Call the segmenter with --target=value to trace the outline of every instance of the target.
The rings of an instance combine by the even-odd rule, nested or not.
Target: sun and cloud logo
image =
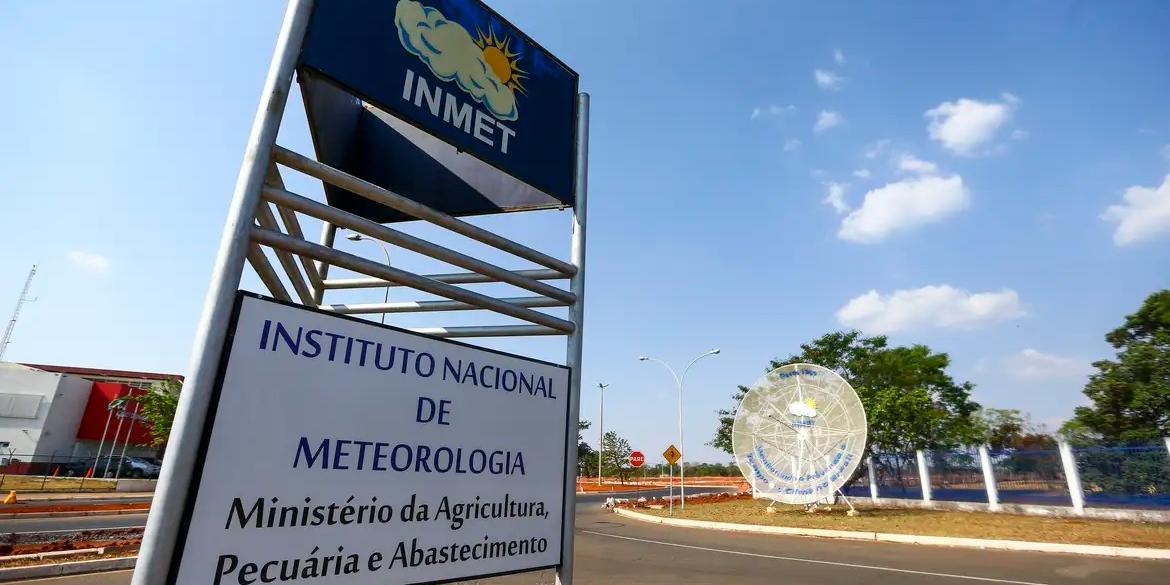
[[[516,93],[526,94],[522,83],[528,74],[518,66],[520,54],[510,48],[511,39],[498,37],[489,23],[486,33],[477,26],[475,38],[459,23],[449,20],[436,8],[424,6],[413,0],[399,0],[395,12],[395,22],[400,40],[404,48],[428,66],[434,75],[444,81],[453,81],[476,101],[483,105],[499,120],[513,121],[519,118]]]
[[[815,419],[818,415],[816,399],[809,397],[801,401],[793,402],[787,406],[788,413],[794,417],[794,423],[798,426],[810,426],[815,423]]]

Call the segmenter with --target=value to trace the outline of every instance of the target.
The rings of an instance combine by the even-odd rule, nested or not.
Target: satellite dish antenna
[[[819,365],[799,363],[782,366],[768,373],[753,384],[738,406],[733,424],[732,443],[737,465],[757,494],[786,504],[812,504],[838,493],[859,466],[866,445],[867,421],[862,403],[851,385],[835,372]]]

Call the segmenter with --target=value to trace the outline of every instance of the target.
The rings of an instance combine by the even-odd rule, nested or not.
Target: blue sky
[[[673,384],[661,367],[636,361],[637,354],[658,356],[679,366],[712,346],[724,352],[697,365],[687,381],[687,459],[725,460],[705,445],[736,384],[750,384],[772,359],[823,333],[850,326],[950,353],[955,377],[977,383],[976,399],[987,406],[1023,409],[1053,427],[1079,403],[1089,361],[1112,355],[1101,337],[1152,292],[1170,285],[1170,44],[1170,6],[1160,2],[871,3],[810,6],[775,3],[561,3],[500,1],[491,5],[579,72],[582,89],[593,94],[587,329],[582,414],[597,420],[597,382],[609,382],[606,422],[654,459],[676,435]],[[184,372],[211,261],[283,9],[281,1],[247,2],[9,3],[0,22],[0,67],[6,72],[0,119],[0,309],[9,310],[31,263],[41,267],[6,360]],[[475,221],[566,257],[568,214],[544,212]],[[280,143],[303,152],[311,152],[299,101],[290,102]],[[548,340],[490,342],[492,346],[552,359],[563,358],[563,344]],[[380,300],[381,291],[363,291],[331,299]],[[422,260],[396,252],[396,264],[422,270]],[[320,188],[292,176],[290,185],[311,196]],[[346,244],[350,249],[380,258],[370,243]],[[394,318],[397,324],[457,324]],[[499,321],[453,315],[467,323]],[[250,274],[244,287],[260,290]]]

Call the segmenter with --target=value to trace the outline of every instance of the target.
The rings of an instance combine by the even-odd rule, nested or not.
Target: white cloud
[[[837,319],[844,325],[857,328],[869,333],[887,333],[926,328],[967,329],[994,322],[1017,318],[1024,315],[1017,293],[1009,288],[992,292],[972,293],[946,285],[934,285],[913,289],[897,290],[885,296],[874,289],[852,299],[837,311]]]
[[[822,110],[819,114],[813,129],[814,133],[821,133],[838,126],[844,123],[844,118],[840,113],[833,111],[826,111]]]
[[[823,90],[829,90],[834,91],[840,89],[844,81],[843,77],[830,70],[814,69],[814,79],[818,87]]]
[[[833,54],[835,63],[839,65],[843,65],[847,62],[843,51],[839,49],[835,49]]]
[[[1121,203],[1109,206],[1101,216],[1104,221],[1118,222],[1112,239],[1117,246],[1124,246],[1170,234],[1170,174],[1166,174],[1160,187],[1131,186],[1124,192]]]
[[[1071,378],[1087,376],[1091,370],[1090,364],[1077,359],[1048,354],[1032,348],[1027,348],[1004,359],[1005,370],[1014,377],[1027,380],[1037,380],[1061,378]]]
[[[398,30],[398,37],[404,48],[425,63],[436,76],[445,81],[455,81],[459,87],[478,102],[485,105],[492,115],[501,120],[507,121],[519,119],[514,91],[500,80],[467,30],[454,21],[448,19],[437,9],[426,7],[412,0],[402,0],[397,3],[395,11],[395,24]]]
[[[797,110],[794,105],[788,105],[782,106],[773,104],[767,106],[754,108],[751,114],[751,119],[756,119],[764,117],[777,117],[786,113]]]
[[[108,270],[111,264],[109,259],[102,255],[91,252],[79,250],[73,250],[68,253],[69,259],[78,267],[85,271],[98,275],[105,274]]]
[[[931,162],[919,159],[913,155],[907,153],[901,155],[898,161],[898,166],[901,171],[923,174],[934,174],[938,170],[937,165]]]
[[[802,143],[799,139],[794,138],[790,138],[784,142],[782,149],[786,152],[791,152],[796,150],[800,148]]]
[[[874,142],[866,146],[863,151],[863,156],[868,159],[875,159],[887,149],[891,142],[889,139],[883,139]]]
[[[930,137],[939,142],[946,148],[957,154],[964,155],[978,154],[980,147],[993,140],[1000,127],[1009,119],[1020,100],[1013,95],[1005,92],[1002,102],[984,102],[967,98],[943,102],[936,107],[925,112],[925,116],[930,119],[928,130]]]
[[[880,242],[892,233],[909,229],[919,225],[938,222],[961,211],[969,205],[970,197],[960,176],[954,175],[949,177],[929,176],[911,177],[867,192],[860,207],[845,217],[838,232],[838,238],[861,243],[873,243]]]
[[[863,179],[867,179],[871,177],[871,172],[867,169],[860,169],[854,170],[852,174],[856,177]]]
[[[850,211],[850,206],[844,201],[844,195],[845,185],[837,182],[827,182],[825,184],[827,191],[826,197],[822,201],[823,203],[831,206],[839,215]]]

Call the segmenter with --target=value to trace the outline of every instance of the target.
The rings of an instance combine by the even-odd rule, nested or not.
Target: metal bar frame
[[[576,270],[570,282],[570,291],[578,298],[569,311],[569,318],[575,325],[575,330],[568,340],[566,362],[571,371],[570,389],[570,408],[566,440],[566,464],[564,484],[565,488],[562,524],[562,558],[556,574],[557,585],[571,585],[573,581],[577,459],[577,437],[580,415],[585,285],[587,196],[588,189],[589,105],[589,94],[581,93],[578,97],[577,108],[575,178],[575,204],[573,212],[570,261]]]
[[[279,300],[288,302],[292,302],[292,299],[283,285],[264,252],[256,243],[249,243],[247,254],[247,259],[254,270],[273,296]]]
[[[574,197],[570,258],[567,262],[414,201],[275,144],[315,0],[289,0],[236,183],[204,303],[186,379],[131,585],[156,585],[170,580],[183,517],[191,494],[194,469],[235,298],[246,261],[276,299],[349,314],[487,310],[526,322],[521,324],[413,328],[418,332],[440,337],[566,336],[566,364],[571,371],[565,442],[562,553],[556,576],[557,584],[572,585],[577,431],[580,412],[588,153],[588,94],[578,95]],[[540,266],[535,269],[506,269],[286,191],[278,165],[283,165]],[[385,243],[396,245],[469,271],[419,275],[335,249],[337,229],[346,228]],[[439,300],[368,304],[325,304],[326,290],[402,286],[443,297]],[[494,298],[456,285],[503,282],[532,292],[539,296]],[[324,221],[318,243],[306,241],[297,212]],[[294,292],[291,296],[262,246],[270,247]],[[362,278],[328,279],[333,265],[360,273]],[[567,320],[533,309],[568,306]],[[544,283],[548,280],[569,280],[569,291]]]
[[[324,289],[322,278],[313,261],[304,257],[300,257],[301,263],[309,282],[313,294],[314,304],[321,302],[316,299],[316,292]],[[291,236],[303,239],[304,234],[294,212],[283,207],[277,206],[277,210],[286,232]],[[285,187],[278,167],[275,163],[271,163],[266,178],[267,183],[282,189]]]
[[[289,0],[261,95],[260,103],[250,133],[211,276],[208,291],[194,340],[192,356],[161,471],[132,580],[132,585],[158,585],[167,582],[171,573],[175,550],[192,481],[195,464],[236,294],[240,283],[261,189],[286,105],[294,71],[313,8],[313,0]]]
[[[476,310],[480,307],[457,301],[408,301],[385,303],[351,304],[342,304],[320,305],[320,309],[341,314],[367,314],[456,311]],[[513,297],[499,298],[498,300],[512,304],[519,307],[532,308],[539,308],[569,306],[568,302],[541,296],[530,296],[528,297]]]
[[[465,326],[443,327],[428,327],[410,328],[411,331],[444,338],[472,338],[495,337],[564,335],[561,331],[537,325],[515,325],[511,326]]]
[[[322,227],[319,243],[324,246],[330,247],[334,246],[337,227],[330,223],[325,222]],[[323,282],[327,279],[330,266],[322,260],[315,260],[314,266]],[[325,289],[324,283],[321,288],[314,290],[314,304],[322,304],[324,295]]]
[[[416,218],[424,220],[480,242],[549,268],[571,275],[575,273],[577,267],[568,263],[422,204],[290,150],[276,145],[273,150],[273,157],[278,163],[359,195]]]
[[[340,210],[285,190],[266,185],[261,194],[266,201],[327,221],[332,225],[349,229],[380,241],[396,245],[431,257],[496,279],[539,294],[555,298],[571,303],[575,298],[572,293],[526,277],[469,256],[365,219],[357,215]]]
[[[400,285],[375,278],[352,278],[350,279],[331,279],[323,281],[324,288],[328,290],[335,289],[383,288],[388,286],[393,287]],[[472,272],[453,273],[423,275],[428,278],[450,284],[470,284],[503,282],[489,276]],[[515,274],[535,280],[553,280],[568,279],[572,277],[550,269],[536,269],[534,270],[519,270],[511,271]]]
[[[292,255],[282,249],[274,249],[275,253],[278,260],[302,304],[309,305],[313,303],[312,293],[306,284]],[[261,201],[257,208],[256,218],[259,225],[267,230],[282,233],[267,201]]]
[[[442,296],[474,305],[513,317],[569,333],[574,329],[574,323],[547,314],[507,303],[495,298],[451,285],[428,280],[421,276],[331,248],[325,247],[255,226],[251,232],[251,239],[257,243],[302,255],[317,256],[327,259],[331,264],[361,272],[380,276],[385,279],[408,285],[421,291]]]

